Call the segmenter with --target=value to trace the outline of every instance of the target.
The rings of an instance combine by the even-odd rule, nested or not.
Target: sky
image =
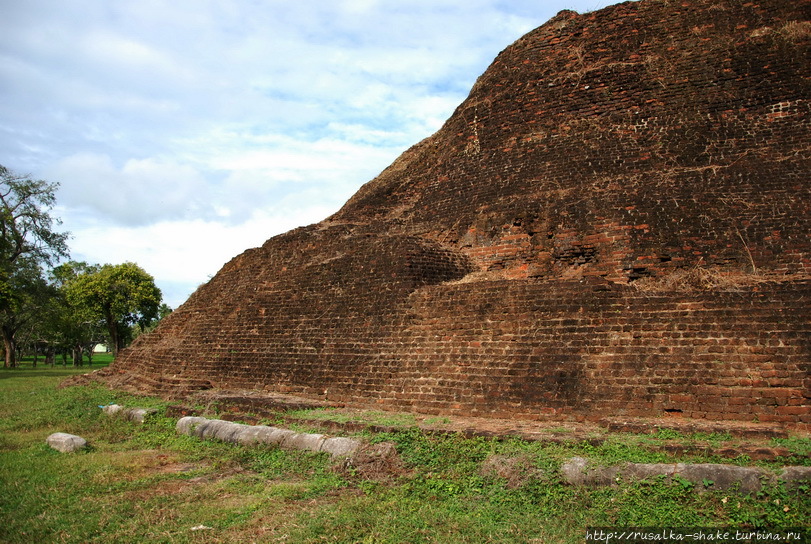
[[[616,2],[593,0],[62,0],[0,0],[0,164],[17,173],[60,184],[52,215],[63,220],[56,230],[70,232],[71,259],[95,264],[135,262],[154,277],[167,305],[176,308],[230,259],[273,236],[326,218],[412,145],[437,131],[500,51],[565,8],[585,13]]]

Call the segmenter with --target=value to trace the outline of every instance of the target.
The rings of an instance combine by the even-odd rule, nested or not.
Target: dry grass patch
[[[697,266],[691,268],[677,269],[670,273],[661,276],[640,278],[631,283],[634,288],[642,292],[658,293],[669,292],[720,291],[732,291],[739,290],[770,282],[781,282],[807,280],[809,275],[803,274],[770,274],[763,272],[750,273],[739,271]]]
[[[531,456],[527,455],[511,456],[500,454],[494,454],[487,457],[482,464],[480,471],[482,476],[502,479],[508,489],[515,489],[524,485],[530,481],[543,478],[544,471],[534,466]]]
[[[187,479],[173,479],[153,481],[143,487],[116,495],[114,501],[127,507],[129,515],[123,521],[117,512],[102,519],[106,537],[112,541],[223,542],[228,543],[284,541],[295,528],[297,516],[337,501],[341,494],[330,494],[319,497],[308,497],[309,483],[299,478],[270,480],[252,471],[229,469]],[[179,465],[153,466],[153,475],[165,474]],[[112,496],[96,499],[97,506],[103,511]]]
[[[778,32],[789,41],[795,42],[811,38],[811,21],[790,21],[781,27]]]
[[[364,445],[349,458],[340,462],[334,466],[334,470],[346,477],[356,479],[383,482],[391,482],[399,477],[409,473],[397,452],[395,445],[390,442],[380,442],[380,443]]]
[[[180,453],[157,450],[134,450],[96,454],[104,457],[101,463],[102,468],[92,476],[97,483],[102,483],[106,481],[130,481],[142,479],[161,474],[175,474],[198,473],[202,471],[210,470],[211,466],[209,462],[190,462],[184,461]]]

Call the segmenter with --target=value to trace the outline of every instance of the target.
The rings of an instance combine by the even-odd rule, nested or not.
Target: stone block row
[[[282,448],[318,452],[325,452],[335,457],[348,457],[359,448],[362,443],[353,439],[342,437],[329,437],[320,434],[304,433],[298,433],[291,430],[261,425],[248,425],[228,421],[188,416],[178,420],[176,427],[178,433],[205,439],[216,439],[221,441],[248,445],[261,444],[274,445]]]

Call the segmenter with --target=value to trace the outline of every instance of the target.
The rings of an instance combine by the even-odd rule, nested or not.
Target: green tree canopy
[[[58,185],[16,174],[0,165],[0,325],[5,347],[5,366],[15,366],[15,336],[20,327],[30,321],[44,302],[47,292],[42,272],[43,267],[51,264],[57,259],[68,256],[67,240],[70,235],[53,230],[61,221],[49,215],[55,203],[55,191]]]
[[[46,282],[42,274],[42,270],[34,260],[27,256],[22,256],[17,261],[9,274],[4,277],[1,284],[8,289],[8,293],[0,310],[0,333],[3,339],[4,349],[4,367],[15,367],[17,359],[17,337],[20,330],[34,327],[56,295],[56,290]]]
[[[67,240],[70,235],[54,231],[54,226],[61,224],[60,219],[51,217],[50,213],[55,203],[55,194],[58,184],[39,180],[34,180],[27,176],[17,175],[0,164],[0,266],[4,266],[4,272],[22,256],[27,256],[40,263],[51,264],[54,259],[68,256]]]
[[[58,293],[42,316],[42,330],[41,339],[52,347],[59,347],[72,353],[75,365],[82,363],[82,353],[85,352],[90,360],[94,345],[104,341],[107,327],[100,315],[84,305],[70,303],[67,296],[68,286],[82,275],[96,273],[101,269],[101,265],[90,265],[84,262],[69,261],[61,264],[50,271],[50,283]]]
[[[154,278],[136,264],[128,262],[118,265],[106,264],[95,270],[80,274],[68,282],[65,287],[68,299],[74,306],[82,307],[104,320],[109,334],[114,355],[124,346],[129,336],[129,330],[132,325],[136,325],[145,330],[158,316],[163,294],[155,284]]]

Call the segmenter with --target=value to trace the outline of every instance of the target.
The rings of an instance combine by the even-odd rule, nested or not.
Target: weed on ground
[[[605,436],[602,440],[549,443],[501,440],[420,431],[409,416],[375,413],[356,417],[398,427],[390,432],[359,434],[369,445],[352,461],[337,461],[326,455],[203,441],[175,433],[175,420],[163,416],[167,404],[159,399],[121,394],[96,385],[58,389],[59,382],[78,368],[0,371],[0,515],[0,541],[13,543],[48,542],[102,543],[121,542],[449,543],[583,542],[586,526],[672,526],[799,527],[811,525],[811,489],[802,485],[791,491],[770,485],[750,495],[698,486],[685,480],[657,478],[596,489],[565,484],[559,467],[573,456],[584,456],[600,466],[626,462],[674,462],[705,457],[678,457],[651,446],[666,440],[727,442],[728,436]],[[45,437],[58,430],[86,437],[90,448],[78,454],[60,454],[45,445]],[[104,415],[99,407],[113,402],[158,410],[143,425]],[[795,437],[773,441],[797,458],[808,457],[810,439]]]

